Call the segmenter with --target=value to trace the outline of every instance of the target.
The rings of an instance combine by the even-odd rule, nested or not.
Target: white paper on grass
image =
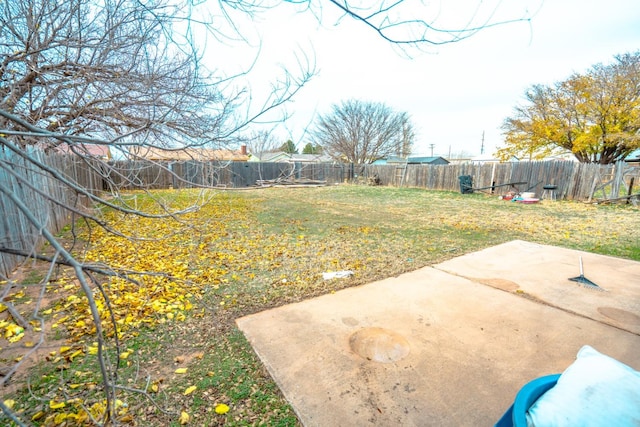
[[[339,279],[347,278],[355,274],[353,273],[355,272],[348,270],[343,270],[345,271],[327,272],[322,273],[324,281],[325,280],[329,280],[338,278]]]

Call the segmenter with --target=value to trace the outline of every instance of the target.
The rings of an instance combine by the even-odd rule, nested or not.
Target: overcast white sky
[[[518,102],[522,102],[525,90],[533,84],[549,84],[566,79],[574,72],[583,72],[597,63],[611,63],[615,55],[640,50],[640,3],[636,0],[511,0],[502,2],[495,0],[492,5],[500,4],[495,20],[517,18],[527,14],[533,17],[530,22],[513,23],[484,30],[461,42],[429,48],[427,53],[413,52],[413,59],[406,59],[369,29],[345,17],[336,27],[329,4],[324,6],[322,27],[310,13],[293,13],[293,8],[285,4],[274,9],[253,24],[262,37],[261,55],[249,79],[257,99],[276,74],[276,66],[294,67],[294,51],[305,51],[315,63],[318,73],[286,109],[293,116],[276,133],[279,139],[292,139],[301,150],[305,143],[304,130],[318,113],[326,114],[332,105],[351,98],[384,103],[396,110],[408,112],[417,131],[414,155],[427,155],[433,155],[465,154],[475,156],[480,155],[484,131],[484,155],[491,155],[503,142],[500,126]],[[457,24],[473,14],[472,5],[491,3],[478,0],[444,0],[438,4],[440,16],[435,22],[444,26]],[[254,56],[236,48],[223,56],[228,68],[248,66]],[[419,13],[428,14],[430,9],[421,7]],[[450,10],[441,9],[445,3]],[[434,16],[423,16],[429,20]]]

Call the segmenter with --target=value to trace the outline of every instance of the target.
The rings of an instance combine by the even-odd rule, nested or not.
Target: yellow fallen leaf
[[[152,392],[157,393],[159,391],[159,387],[158,384],[154,383],[155,384],[152,384],[150,388]]]
[[[42,418],[45,414],[43,411],[39,411],[33,415],[31,419],[33,420],[31,421],[37,421]]]
[[[49,404],[49,407],[52,409],[59,409],[65,407],[65,402],[56,402],[53,400],[51,400]]]
[[[187,372],[187,368],[179,368],[175,370],[175,373],[178,374],[185,374]]]
[[[71,360],[72,360],[76,357],[84,353],[83,352],[82,350],[77,350],[67,357]]]
[[[217,405],[216,405],[215,409],[214,409],[217,414],[226,414],[230,409],[228,405],[224,404],[219,404]]]
[[[12,409],[15,403],[15,400],[11,399],[4,400],[4,404],[7,408]]]
[[[124,352],[122,353],[121,353],[119,357],[123,360],[127,359],[130,354],[130,352]]]
[[[20,326],[16,324],[12,323],[10,323],[5,326],[4,325],[5,331],[5,338],[8,338],[13,336],[22,334],[24,333],[24,329]]]
[[[70,350],[72,348],[68,346],[61,346],[59,350],[60,355],[61,354],[66,352]]]
[[[189,414],[184,411],[182,411],[179,419],[180,425],[185,425],[189,422],[190,418]]]
[[[197,386],[191,386],[184,390],[184,395],[188,395],[195,391],[197,388]]]
[[[20,334],[13,336],[10,338],[8,338],[8,340],[10,343],[14,343],[21,340],[24,336],[24,333],[20,333]]]

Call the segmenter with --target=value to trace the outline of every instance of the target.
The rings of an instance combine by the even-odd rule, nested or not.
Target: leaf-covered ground
[[[173,210],[185,209],[195,203],[201,208],[164,220],[102,210],[102,215],[123,237],[96,227],[74,229],[61,238],[80,237],[88,246],[75,245],[75,254],[83,261],[147,274],[129,275],[133,282],[124,278],[100,278],[104,295],[96,290],[95,295],[108,337],[114,334],[110,316],[114,317],[122,346],[109,348],[108,362],[120,365],[117,420],[128,425],[298,425],[295,415],[234,324],[235,318],[272,307],[395,275],[513,239],[520,239],[640,260],[640,214],[633,206],[601,206],[567,202],[545,202],[533,205],[523,205],[480,194],[466,195],[410,189],[352,186],[247,190],[239,192],[191,191],[154,193],[155,201],[142,193],[127,195],[126,203],[148,213],[162,213],[156,201]],[[20,390],[4,400],[30,422],[45,425],[84,425],[104,411],[96,362],[95,327],[89,313],[86,299],[69,273],[62,270],[47,286],[47,303],[39,312],[46,320],[49,341],[39,353],[41,363],[15,381],[29,380],[30,393]],[[28,332],[20,329],[5,311],[0,314],[0,361],[10,364],[8,348],[33,346]],[[30,308],[29,284],[26,280],[13,296],[27,316]],[[323,280],[322,272],[350,270],[355,274],[349,279]],[[107,299],[113,311],[107,311]]]

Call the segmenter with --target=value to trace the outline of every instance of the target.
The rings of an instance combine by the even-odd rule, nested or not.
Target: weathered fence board
[[[19,154],[2,147],[0,151],[0,184],[3,188],[0,192],[0,246],[27,252],[37,250],[41,240],[42,228],[56,233],[69,223],[73,212],[67,207],[81,209],[88,204],[88,198],[80,195],[71,187],[62,183],[61,179],[80,188],[96,191],[95,183],[101,182],[101,178],[91,165],[91,161],[79,161],[76,157],[61,155],[47,155],[41,151],[29,148]],[[0,253],[0,273],[6,276],[24,259],[20,257]],[[26,206],[27,211],[34,217],[37,226],[31,223],[10,195]],[[59,178],[53,177],[52,172],[59,174]]]

